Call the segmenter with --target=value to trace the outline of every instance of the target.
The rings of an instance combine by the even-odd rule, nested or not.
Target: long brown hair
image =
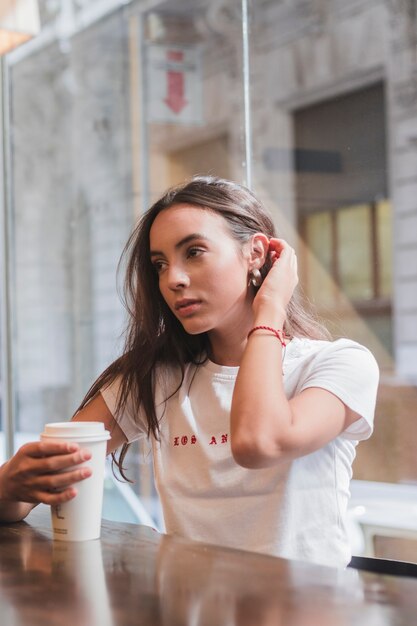
[[[186,183],[169,190],[142,216],[126,244],[119,265],[126,263],[123,300],[128,313],[123,354],[106,369],[94,383],[83,400],[79,410],[97,394],[100,389],[108,385],[116,378],[120,377],[120,388],[117,403],[117,413],[122,412],[129,397],[136,415],[142,409],[147,417],[148,434],[159,439],[159,426],[154,399],[156,366],[161,364],[180,368],[183,381],[185,364],[190,363],[199,364],[207,353],[209,344],[207,334],[189,335],[167,306],[159,290],[158,277],[150,259],[150,229],[156,217],[161,211],[178,204],[185,204],[220,214],[226,221],[232,237],[243,245],[253,234],[261,232],[270,237],[276,237],[275,228],[271,217],[250,190],[234,182],[211,176],[197,176]],[[329,334],[301,301],[300,293],[297,289],[288,305],[285,332],[290,337],[298,336],[319,339],[329,339]],[[113,454],[113,459],[124,477],[123,463],[129,444],[123,444],[118,460]],[[267,260],[260,272],[264,278],[271,266]]]

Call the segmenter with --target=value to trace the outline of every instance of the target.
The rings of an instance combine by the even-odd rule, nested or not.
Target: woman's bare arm
[[[268,467],[282,460],[289,460],[309,453],[322,447],[337,436],[360,416],[349,409],[338,397],[321,388],[308,388],[289,401],[285,395],[282,372],[283,362],[283,348],[279,340],[268,330],[259,330],[250,335],[243,355],[234,391],[231,412],[231,443],[233,456],[240,465],[252,468]],[[254,326],[263,325],[282,330],[285,320],[285,311],[298,280],[296,257],[291,247],[283,240],[271,240],[270,249],[277,257],[254,301]]]
[[[127,442],[127,440],[124,434],[108,408],[100,392],[72,418],[72,421],[95,421],[102,422],[111,435],[107,445],[107,454],[113,452],[123,444]]]

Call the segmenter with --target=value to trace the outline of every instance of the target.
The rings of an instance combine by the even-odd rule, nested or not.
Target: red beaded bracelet
[[[279,329],[275,329],[271,327],[262,325],[261,325],[253,327],[248,334],[248,339],[252,333],[258,330],[266,330],[271,332],[280,342],[283,348],[285,348],[286,344],[283,337],[284,336],[284,332],[283,331]]]

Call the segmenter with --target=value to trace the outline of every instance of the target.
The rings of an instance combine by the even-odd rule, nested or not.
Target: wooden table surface
[[[161,535],[147,527],[103,521],[101,540],[78,543],[53,542],[48,508],[40,506],[31,513],[26,522],[0,526],[0,626],[126,626],[130,625],[169,626],[411,626],[417,625],[417,580],[359,573],[353,570],[338,570],[197,543]]]

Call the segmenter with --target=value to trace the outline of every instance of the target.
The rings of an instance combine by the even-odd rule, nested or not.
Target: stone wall
[[[394,260],[395,291],[394,295],[396,343],[396,367],[398,374],[407,380],[417,383],[417,4],[412,0],[393,0],[388,4],[390,8],[390,53],[387,67],[390,111],[389,122],[391,145],[391,193],[395,209],[393,226],[395,255]]]
[[[124,316],[116,290],[115,272],[119,256],[132,224],[130,147],[126,41],[126,21],[117,14],[72,39],[70,48],[63,51],[55,44],[20,62],[13,69],[13,134],[15,263],[18,401],[18,425],[21,430],[37,432],[45,420],[68,419],[94,378],[116,354]]]

